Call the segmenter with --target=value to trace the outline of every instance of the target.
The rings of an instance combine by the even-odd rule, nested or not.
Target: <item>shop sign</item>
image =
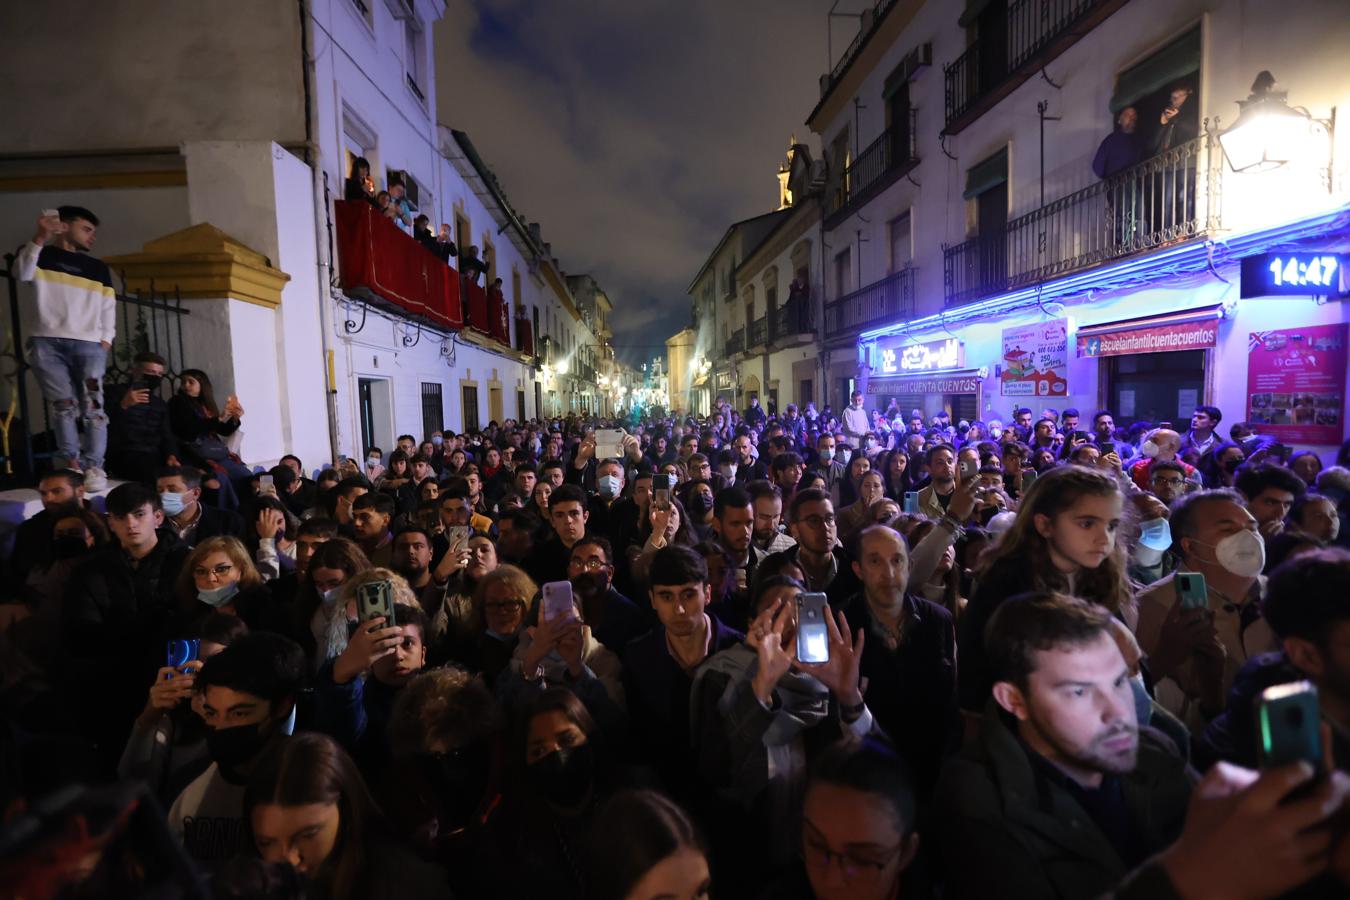
[[[883,378],[875,377],[868,380],[866,393],[873,394],[972,394],[980,392],[982,378],[977,372],[971,374],[922,376]]]
[[[889,375],[959,369],[964,366],[964,345],[958,338],[951,338],[943,340],[914,344],[897,343],[893,346],[879,346],[878,372],[883,375]]]
[[[1344,433],[1344,389],[1347,372],[1347,334],[1350,324],[1337,324],[1251,333],[1249,337],[1247,420],[1256,425],[1259,433],[1272,435],[1289,444],[1333,445],[1342,442]]]
[[[1112,332],[1096,333],[1086,336],[1080,334],[1077,338],[1077,356],[1082,357],[1103,357],[1145,353],[1180,351],[1211,348],[1217,344],[1219,320],[1215,318],[1191,322],[1130,329]]]
[[[1045,322],[1002,329],[1002,358],[1000,378],[1002,396],[1021,397],[1066,396],[1068,367],[1067,338],[1067,319],[1060,318]]]

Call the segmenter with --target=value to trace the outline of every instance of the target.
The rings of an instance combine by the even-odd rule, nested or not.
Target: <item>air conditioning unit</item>
[[[386,4],[395,19],[401,21],[415,19],[416,17],[414,6],[414,0],[386,0]]]
[[[903,65],[903,72],[906,80],[913,80],[921,69],[932,66],[932,45],[930,41],[919,45],[904,58]]]

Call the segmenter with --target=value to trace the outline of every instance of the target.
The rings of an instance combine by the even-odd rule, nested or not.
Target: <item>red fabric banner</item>
[[[351,292],[364,290],[440,328],[462,329],[463,317],[457,273],[365,201],[337,201],[335,205],[336,235],[341,280],[344,290]]]

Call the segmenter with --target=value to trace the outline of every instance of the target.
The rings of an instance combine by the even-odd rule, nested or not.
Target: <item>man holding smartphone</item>
[[[28,356],[51,414],[59,455],[65,457],[68,468],[85,472],[85,488],[93,493],[107,488],[104,466],[108,421],[103,399],[103,379],[115,331],[115,293],[108,265],[90,255],[100,221],[96,215],[81,206],[64,206],[43,211],[32,239],[18,252],[18,279],[33,283],[38,318],[27,346]],[[76,426],[77,408],[84,427],[83,448]]]

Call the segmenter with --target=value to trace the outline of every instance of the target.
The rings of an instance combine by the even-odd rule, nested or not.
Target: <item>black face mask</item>
[[[65,560],[79,558],[89,551],[84,538],[72,536],[56,537],[51,544],[54,558],[60,560]]]
[[[578,575],[571,579],[574,592],[580,595],[593,597],[605,593],[610,585],[608,575],[602,572],[592,572],[588,571]]]
[[[695,492],[690,495],[686,503],[686,505],[691,513],[698,515],[706,514],[709,510],[713,508],[713,503],[711,498],[701,492]]]
[[[217,763],[223,775],[230,781],[239,780],[238,769],[259,754],[271,736],[271,729],[264,731],[264,725],[257,723],[232,727],[207,730],[206,737],[207,749],[212,760]]]
[[[451,752],[439,754],[418,754],[418,763],[435,789],[440,806],[448,816],[448,821],[440,823],[442,833],[470,825],[487,789],[490,778],[492,757],[490,745],[482,742],[477,742]]]
[[[576,747],[559,749],[529,765],[526,770],[527,780],[534,791],[550,803],[563,808],[577,808],[585,800],[592,787],[594,763],[593,753],[588,743]]]
[[[1223,462],[1223,467],[1227,472],[1232,473],[1245,461],[1239,458],[1231,458]]]

